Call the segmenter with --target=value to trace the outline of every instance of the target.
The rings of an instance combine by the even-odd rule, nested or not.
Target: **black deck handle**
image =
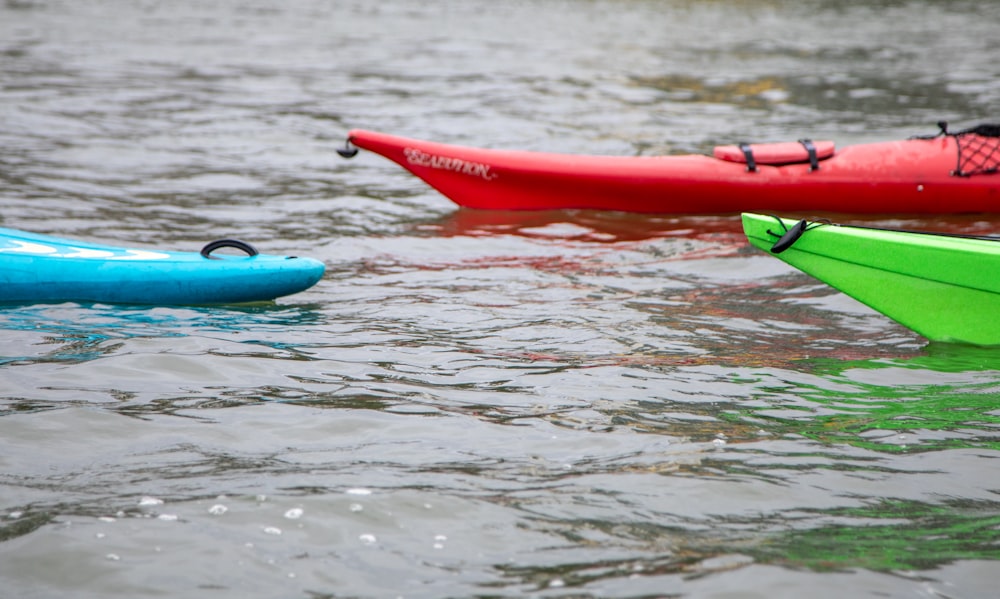
[[[779,254],[791,247],[804,233],[808,224],[806,220],[802,219],[785,232],[772,246],[771,251],[774,254]]]
[[[211,256],[212,252],[218,249],[226,247],[233,248],[243,251],[250,257],[255,256],[259,254],[258,250],[248,243],[239,240],[231,239],[221,239],[210,242],[203,247],[200,252],[204,258],[213,259],[220,259],[215,257]]]

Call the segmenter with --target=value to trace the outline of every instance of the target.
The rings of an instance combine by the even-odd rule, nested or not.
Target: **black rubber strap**
[[[757,172],[757,167],[752,148],[749,143],[742,142],[737,145],[744,155],[747,165],[747,172]]]
[[[810,172],[819,170],[819,164],[816,147],[811,139],[802,139],[798,141],[806,150],[808,154],[810,165]]]
[[[249,256],[255,256],[260,253],[251,245],[243,241],[232,239],[221,239],[206,244],[201,250],[201,255],[206,258],[213,259],[219,259],[210,255],[215,250],[225,247],[234,248],[245,252]]]

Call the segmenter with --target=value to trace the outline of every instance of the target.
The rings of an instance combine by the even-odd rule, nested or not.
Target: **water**
[[[8,0],[0,6],[0,219],[2,226],[130,246],[193,250],[218,237],[240,237],[268,252],[314,256],[327,262],[328,274],[313,290],[263,306],[201,308],[60,304],[3,307],[0,317],[0,586],[11,597],[662,597],[988,597],[999,581],[1000,358],[995,351],[928,342],[745,244],[735,217],[661,217],[589,212],[518,214],[462,211],[384,159],[367,153],[345,162],[334,153],[352,127],[482,146],[625,155],[707,151],[720,142],[830,137],[842,145],[934,132],[937,119],[963,127],[1000,115],[999,13],[972,2],[689,1],[669,0],[170,2]],[[997,233],[995,217],[883,218],[878,224]]]

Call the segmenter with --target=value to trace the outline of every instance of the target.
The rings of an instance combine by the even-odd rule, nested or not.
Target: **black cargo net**
[[[916,136],[917,139],[931,139],[940,135],[947,135],[955,138],[958,152],[957,165],[952,174],[956,176],[968,177],[973,175],[992,174],[1000,172],[1000,124],[984,124],[957,132],[950,132],[947,128],[947,123],[942,121],[937,124],[941,130],[939,134],[927,136]]]

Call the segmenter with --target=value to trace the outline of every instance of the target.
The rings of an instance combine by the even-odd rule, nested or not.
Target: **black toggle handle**
[[[351,158],[358,154],[359,149],[351,143],[350,138],[345,140],[345,147],[336,150],[339,155],[345,158]]]
[[[250,257],[260,254],[253,246],[248,243],[239,240],[231,239],[220,239],[207,244],[202,248],[200,253],[204,258],[213,259],[220,259],[215,257],[211,256],[212,252],[218,249],[226,247],[233,248],[243,251]]]
[[[802,219],[785,232],[771,248],[772,254],[779,254],[791,247],[804,233],[808,224],[806,220]]]

